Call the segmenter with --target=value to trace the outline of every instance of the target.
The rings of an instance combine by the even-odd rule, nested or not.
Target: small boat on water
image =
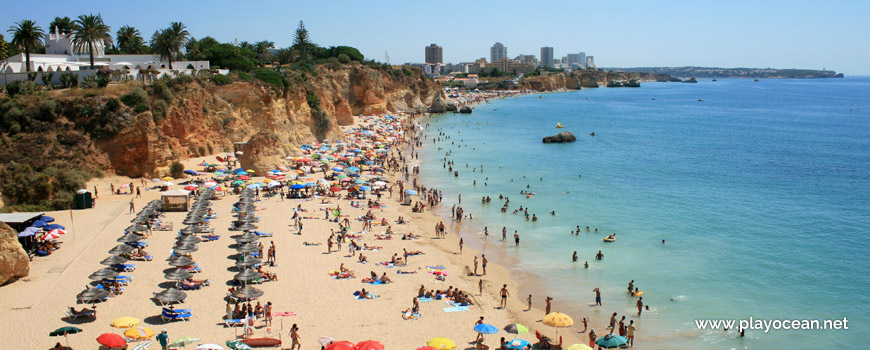
[[[755,77],[754,82],[758,82],[759,80],[760,79],[756,78]]]
[[[556,128],[562,128],[565,126],[561,124],[562,123],[557,123]]]

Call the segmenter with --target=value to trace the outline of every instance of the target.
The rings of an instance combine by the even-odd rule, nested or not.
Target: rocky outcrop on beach
[[[447,108],[446,105],[440,96],[441,95],[436,95],[427,110],[428,113],[438,114],[447,112]]]
[[[570,131],[564,131],[566,132],[561,132],[557,135],[549,136],[543,138],[543,143],[559,143],[576,142],[576,137]]]
[[[463,107],[459,109],[459,113],[465,114],[469,114],[472,113],[472,108],[468,106],[463,106]]]
[[[4,223],[0,222],[0,286],[15,279],[28,276],[30,271],[28,256],[18,241],[16,232],[11,227]]]

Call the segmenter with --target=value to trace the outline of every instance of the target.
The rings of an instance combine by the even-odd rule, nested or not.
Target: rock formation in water
[[[17,234],[13,229],[3,222],[0,222],[0,286],[15,279],[28,276],[30,271],[29,264],[29,257],[18,241]]]
[[[543,143],[558,143],[575,142],[576,138],[572,133],[568,131],[564,131],[556,135],[544,137],[543,139]]]

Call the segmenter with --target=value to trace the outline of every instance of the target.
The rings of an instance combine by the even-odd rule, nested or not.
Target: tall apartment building
[[[433,43],[425,48],[425,63],[430,64],[436,64],[443,63],[443,48],[440,46]]]
[[[544,46],[546,47],[541,47],[540,62],[541,67],[553,67],[554,56],[554,52],[553,47]]]
[[[586,68],[586,56],[585,52],[581,52],[577,54],[567,54],[567,62],[563,62],[572,67],[577,68]]]
[[[491,47],[490,54],[490,62],[497,62],[502,60],[508,58],[507,53],[507,48],[501,42],[497,42]]]

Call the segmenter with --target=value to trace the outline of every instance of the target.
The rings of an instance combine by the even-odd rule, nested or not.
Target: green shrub
[[[108,99],[105,105],[105,109],[104,113],[109,112],[109,113],[113,113],[117,111],[121,108],[121,102],[116,98],[112,98]]]
[[[120,100],[127,106],[132,107],[143,104],[147,101],[147,93],[141,88],[135,87],[128,93],[122,96],[121,96]]]
[[[156,100],[152,102],[151,107],[152,115],[155,121],[159,121],[166,117],[166,115],[169,109],[169,106],[167,102],[163,100]]]
[[[351,62],[351,61],[350,57],[346,54],[342,53],[337,56],[338,61],[343,64],[347,64]]]
[[[29,95],[36,92],[40,90],[39,86],[31,81],[22,80],[18,80],[8,84],[6,87],[6,91],[7,95],[11,96],[20,95],[24,96]]]
[[[78,87],[79,82],[78,77],[75,73],[64,73],[59,77],[62,86],[65,88],[73,88]]]
[[[215,74],[215,75],[211,77],[211,81],[215,84],[220,86],[221,85],[225,85],[230,83],[231,81],[230,80],[227,76],[219,74]]]
[[[138,114],[148,110],[148,106],[147,105],[143,103],[139,103],[134,106],[134,112]]]
[[[259,68],[253,71],[254,77],[268,84],[280,95],[283,91],[284,88],[290,86],[290,82],[281,74],[274,70],[265,68]]]
[[[184,175],[183,170],[184,172],[184,165],[178,161],[176,160],[171,163],[170,168],[170,176],[174,178],[182,178]]]
[[[244,72],[240,71],[241,72],[237,72],[238,77],[243,80],[246,81],[251,81],[252,79],[252,77],[248,74]]]
[[[167,102],[171,102],[175,100],[175,96],[171,88],[167,86],[166,81],[160,81],[151,85],[151,92],[155,99],[161,99]]]
[[[47,122],[54,122],[57,118],[57,103],[53,100],[49,99],[45,99],[40,103],[39,110],[37,117],[39,120]]]

